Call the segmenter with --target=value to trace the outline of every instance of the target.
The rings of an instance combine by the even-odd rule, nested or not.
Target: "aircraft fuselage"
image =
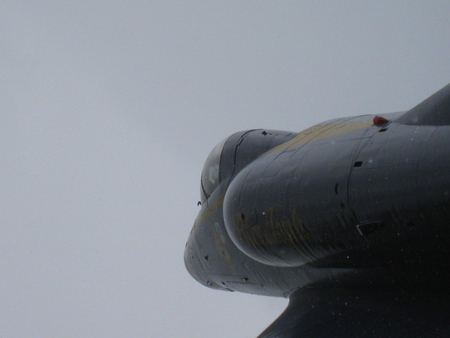
[[[187,243],[185,254],[185,263],[190,273],[200,282],[212,288],[284,297],[306,288],[334,288],[399,291],[411,293],[447,295],[450,278],[450,150],[450,84],[409,111],[378,116],[370,115],[338,119],[318,124],[299,133],[265,130],[253,130],[236,133],[216,147],[206,162],[202,177],[202,206]]]

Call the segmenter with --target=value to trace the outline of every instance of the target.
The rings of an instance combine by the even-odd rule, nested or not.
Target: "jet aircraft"
[[[450,84],[408,111],[385,114],[381,116],[367,115],[334,119],[318,124],[298,133],[260,129],[237,132],[221,142],[213,149],[206,161],[201,176],[201,208],[185,247],[185,264],[190,274],[199,282],[214,289],[289,298],[288,308],[258,337],[450,337]],[[259,319],[255,309],[254,318]]]

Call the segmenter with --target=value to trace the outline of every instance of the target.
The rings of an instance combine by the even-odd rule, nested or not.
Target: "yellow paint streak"
[[[239,235],[245,242],[245,244],[254,247],[267,246],[272,247],[280,245],[290,246],[292,248],[297,248],[299,244],[309,241],[312,238],[310,234],[303,224],[302,220],[298,217],[296,209],[293,209],[289,218],[284,217],[276,218],[274,214],[274,208],[270,207],[264,213],[265,217],[265,221],[260,223],[254,224],[250,227],[248,217],[238,213],[235,214],[236,226]]]
[[[204,210],[197,217],[194,224],[193,228],[195,228],[199,225],[215,211],[222,206],[224,198],[225,192],[224,190],[216,199],[209,204],[209,209],[205,201],[205,205],[203,208]]]
[[[311,127],[301,132],[296,136],[292,139],[273,148],[266,153],[283,150],[313,141],[318,140],[337,135],[347,132],[367,127],[373,125],[372,119],[367,121],[347,122],[340,122],[324,124],[319,124]]]
[[[218,253],[222,258],[227,267],[232,269],[235,268],[235,265],[230,254],[226,248],[220,237],[217,233],[217,229],[213,229],[215,247]]]

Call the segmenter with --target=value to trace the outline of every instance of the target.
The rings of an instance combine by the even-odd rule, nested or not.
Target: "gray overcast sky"
[[[0,157],[0,337],[254,337],[270,324],[287,305],[287,300],[208,290],[197,283],[184,271],[183,248],[198,210],[199,179],[204,160],[216,143],[235,131],[260,127],[299,131],[315,123],[336,117],[407,110],[450,82],[450,2],[446,1],[238,1],[1,1],[0,6]]]

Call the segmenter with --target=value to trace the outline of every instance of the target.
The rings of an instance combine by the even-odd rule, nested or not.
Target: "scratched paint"
[[[245,243],[244,251],[249,248],[259,251],[275,251],[280,247],[287,247],[298,252],[298,248],[307,245],[306,242],[310,241],[311,235],[304,225],[302,221],[298,216],[296,209],[292,209],[289,213],[289,218],[277,216],[274,207],[269,207],[263,214],[263,221],[251,224],[248,216],[238,213],[235,214],[235,224],[239,239],[238,242]]]
[[[342,122],[319,124],[311,127],[301,132],[291,140],[284,143],[271,149],[267,152],[272,152],[285,150],[291,147],[293,147],[313,141],[322,139],[358,129],[367,127],[373,125],[372,119],[366,121]]]

